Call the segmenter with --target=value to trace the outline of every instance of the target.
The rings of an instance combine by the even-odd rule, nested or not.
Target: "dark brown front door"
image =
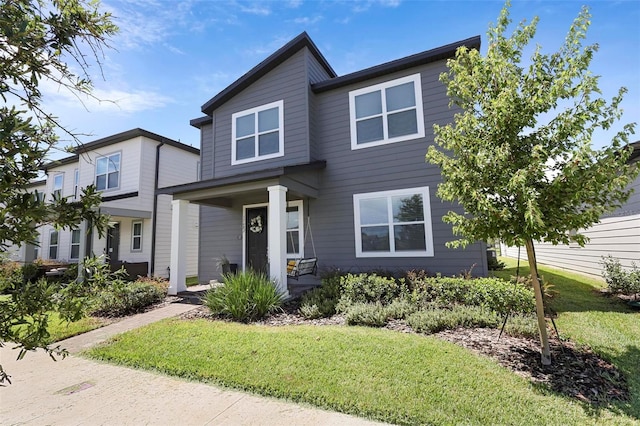
[[[268,259],[267,250],[267,207],[246,209],[245,227],[246,231],[246,267],[267,274]]]
[[[115,223],[112,227],[108,229],[107,233],[106,250],[106,254],[108,258],[109,263],[113,264],[119,261],[119,255],[120,233],[120,223]]]

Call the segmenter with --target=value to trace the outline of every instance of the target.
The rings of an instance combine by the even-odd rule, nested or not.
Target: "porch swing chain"
[[[306,227],[304,240],[306,243],[307,239],[307,234],[309,234],[311,238],[311,243],[312,245],[314,258],[317,258],[315,245],[314,242],[313,236],[310,224],[310,217],[308,213],[307,218],[307,225]]]

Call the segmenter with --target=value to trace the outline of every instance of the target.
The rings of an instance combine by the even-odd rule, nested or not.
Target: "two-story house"
[[[198,149],[142,129],[134,129],[84,144],[75,149],[74,155],[48,163],[44,167],[47,177],[44,188],[45,200],[50,200],[57,193],[72,200],[78,199],[84,187],[93,183],[102,194],[101,213],[110,215],[110,228],[103,239],[85,223],[73,230],[59,230],[47,225],[40,227],[39,258],[66,262],[76,262],[88,255],[106,255],[109,262],[118,267],[124,262],[137,264],[134,270],[139,274],[169,277],[171,237],[171,196],[155,194],[159,188],[198,180],[200,158]],[[186,230],[185,250],[188,257],[186,275],[197,275],[198,230],[199,208],[194,203],[184,217]]]
[[[302,33],[204,104],[201,109],[205,115],[190,122],[201,131],[202,181],[159,190],[173,196],[174,234],[179,241],[186,232],[180,219],[192,203],[201,205],[200,220],[199,276],[201,281],[219,277],[214,258],[225,255],[242,269],[251,268],[267,272],[287,295],[288,285],[318,280],[310,275],[293,282],[287,275],[288,259],[316,257],[319,269],[339,268],[348,271],[424,269],[432,273],[457,274],[473,268],[474,275],[487,274],[485,245],[478,243],[463,250],[448,249],[444,243],[454,239],[451,226],[442,222],[442,217],[448,210],[462,211],[461,207],[440,201],[434,194],[442,176],[438,167],[425,163],[425,153],[433,141],[433,123],[451,123],[454,114],[439,75],[446,70],[446,59],[453,57],[458,47],[480,48],[478,36],[339,77],[306,33]],[[184,289],[184,263],[188,257],[180,244],[174,243],[170,293]]]

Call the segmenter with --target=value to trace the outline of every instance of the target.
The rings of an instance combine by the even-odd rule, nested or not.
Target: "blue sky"
[[[306,1],[298,0],[265,2],[235,1],[103,0],[103,7],[112,13],[121,32],[109,42],[115,48],[106,52],[103,68],[104,79],[94,68],[95,95],[110,102],[87,101],[84,106],[73,97],[52,87],[46,88],[46,105],[68,128],[92,136],[80,137],[85,142],[138,127],[199,147],[199,131],[189,125],[189,120],[202,116],[201,105],[302,31],[307,32],[339,75],[348,73],[477,35],[482,37],[482,52],[486,52],[486,33],[489,23],[495,21],[503,5],[503,1],[404,1],[400,0]],[[540,16],[536,41],[549,54],[558,48],[583,4],[589,6],[593,19],[586,43],[599,43],[600,49],[592,62],[591,71],[601,76],[600,85],[605,99],[610,100],[622,85],[629,89],[623,104],[625,114],[614,130],[631,121],[640,122],[640,1],[514,1],[510,11],[514,23]],[[596,148],[608,144],[613,132],[599,133],[593,142]],[[640,127],[631,139],[640,140]],[[59,146],[70,144],[63,140]]]

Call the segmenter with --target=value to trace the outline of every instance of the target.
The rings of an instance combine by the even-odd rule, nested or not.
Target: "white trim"
[[[79,169],[77,168],[75,169],[74,170],[74,198],[76,201],[79,197],[79,193],[78,195],[79,189]]]
[[[350,131],[351,137],[351,149],[354,150],[420,138],[425,136],[424,114],[423,110],[421,77],[420,73],[385,82],[359,89],[349,92]],[[410,134],[391,138],[388,137],[388,122],[387,118],[385,89],[407,83],[413,82],[414,86],[416,106],[415,104],[417,124],[417,133]],[[383,117],[383,139],[359,144],[357,142],[357,136],[355,102],[355,97],[377,91],[381,91],[382,108],[382,112],[379,116]],[[393,113],[407,110],[411,110],[415,107],[411,107],[400,110],[394,111]]]
[[[433,257],[434,255],[431,213],[430,209],[429,186],[376,192],[353,194],[354,214],[355,248],[356,258],[388,257]],[[393,214],[390,199],[394,196],[422,194],[423,201],[425,236],[425,251],[396,251],[394,246],[393,231],[394,224],[392,218]],[[360,201],[373,198],[386,198],[388,209],[388,222],[380,225],[385,225],[389,227],[389,236],[390,250],[383,252],[362,252],[362,242],[360,218]]]
[[[94,183],[98,191],[106,192],[107,191],[112,191],[120,189],[122,176],[122,151],[120,150],[105,155],[101,155],[95,159],[94,176]],[[108,164],[110,160],[109,158],[115,155],[119,155],[118,181],[117,186],[113,187],[108,187],[109,177]],[[98,161],[104,158],[108,159],[107,160],[107,171],[104,175],[106,176],[105,184],[105,188],[99,189],[97,184],[98,172],[97,174]],[[114,171],[110,173],[115,173]]]
[[[299,249],[299,253],[293,254],[287,253],[287,259],[300,259],[304,258],[304,235],[305,231],[304,222],[304,208],[303,199],[299,200],[291,201],[287,203],[287,208],[292,207],[298,207],[298,220],[299,226],[298,230],[299,236],[298,241]],[[286,233],[289,234],[287,229]],[[288,239],[288,234],[287,238]]]
[[[284,156],[284,100],[274,102],[249,109],[232,114],[232,140],[231,165],[237,165],[273,158]],[[259,154],[259,147],[258,112],[278,107],[278,116],[279,148],[278,152],[261,156]],[[252,114],[255,116],[254,121],[255,125],[254,138],[254,156],[249,158],[238,160],[236,158],[237,149],[236,126],[236,119],[245,116]],[[244,138],[250,136],[248,135],[241,137]],[[270,133],[274,130],[271,131],[262,133]]]
[[[143,250],[143,232],[144,224],[143,220],[135,220],[131,222],[131,240],[130,251],[133,253],[142,252]],[[134,238],[137,238],[136,237],[140,239],[140,248],[135,250],[134,245]],[[134,231],[135,230],[135,226],[136,224],[140,224],[140,234],[136,235]]]

